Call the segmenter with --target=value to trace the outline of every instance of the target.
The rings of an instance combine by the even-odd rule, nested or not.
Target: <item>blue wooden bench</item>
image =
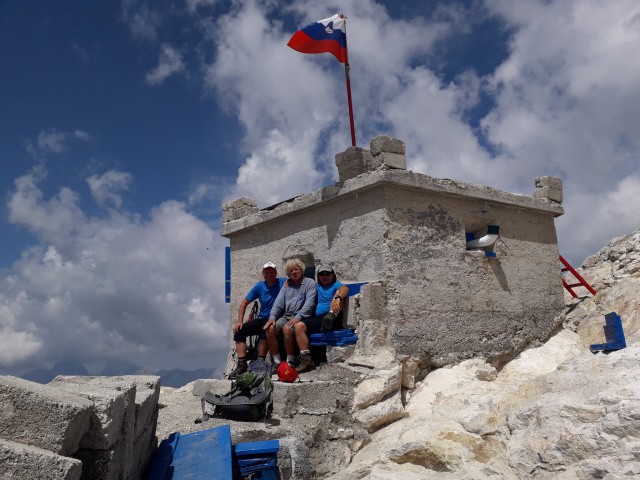
[[[605,335],[606,343],[589,345],[592,352],[599,351],[612,351],[626,348],[626,341],[622,325],[621,318],[615,311],[605,315],[605,324],[603,328]]]
[[[352,329],[343,329],[341,330],[334,330],[323,333],[317,333],[309,335],[309,341],[311,346],[343,346],[355,344],[358,338]]]
[[[162,441],[154,456],[148,480],[199,480],[203,479],[230,480],[238,479],[253,474],[253,479],[266,480],[279,480],[279,473],[277,465],[277,453],[279,449],[279,442],[274,440],[255,442],[244,442],[232,446],[229,424],[201,431],[182,435],[178,432],[172,433],[167,439]]]

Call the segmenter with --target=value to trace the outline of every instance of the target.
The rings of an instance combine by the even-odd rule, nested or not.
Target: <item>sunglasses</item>
[[[332,275],[332,272],[321,272],[317,275],[322,276],[328,276]]]

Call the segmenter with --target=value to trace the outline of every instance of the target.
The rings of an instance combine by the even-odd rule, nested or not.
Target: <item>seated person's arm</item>
[[[247,307],[250,302],[245,298],[244,298],[241,303],[238,312],[238,316],[237,321],[233,328],[233,332],[236,333],[241,328],[244,321],[245,312]]]
[[[342,285],[335,294],[333,300],[332,298],[330,309],[336,314],[340,312],[344,306],[346,302],[346,298],[349,292],[349,288],[345,285]]]

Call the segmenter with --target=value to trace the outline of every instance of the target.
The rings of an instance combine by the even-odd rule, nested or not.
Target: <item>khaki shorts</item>
[[[282,332],[285,326],[294,316],[286,315],[276,320],[275,325],[278,333]]]

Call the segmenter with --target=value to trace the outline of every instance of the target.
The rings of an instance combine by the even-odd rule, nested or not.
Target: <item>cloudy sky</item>
[[[358,145],[366,147],[373,136],[384,133],[405,140],[409,170],[483,184],[530,195],[537,175],[563,177],[566,215],[556,220],[561,252],[576,264],[614,238],[640,226],[640,61],[640,3],[635,0],[408,1],[150,0],[40,2],[28,0],[0,3],[0,201],[0,372],[16,373],[64,359],[94,364],[118,358],[155,368],[211,367],[224,363],[229,339],[229,312],[224,300],[224,240],[219,234],[222,201],[248,195],[264,206],[337,181],[333,155],[350,145],[343,67],[330,55],[304,55],[285,47],[295,29],[342,11],[348,18],[348,44]]]

